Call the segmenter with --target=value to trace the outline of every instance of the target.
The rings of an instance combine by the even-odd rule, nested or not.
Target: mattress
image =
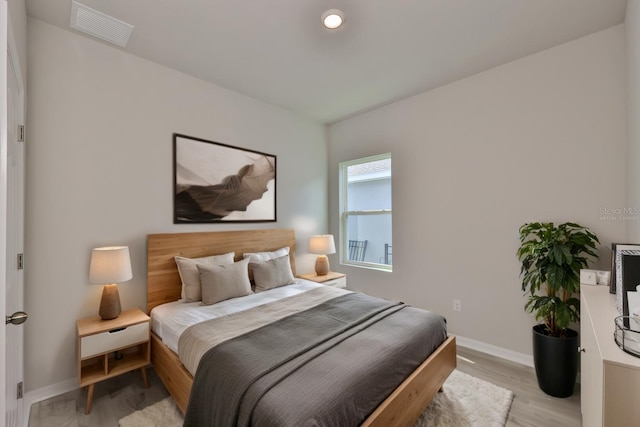
[[[189,327],[198,323],[247,310],[275,301],[301,294],[315,288],[325,286],[314,282],[302,279],[295,279],[295,284],[280,287],[238,298],[234,298],[211,305],[203,305],[199,302],[191,302],[187,303],[180,300],[155,307],[151,312],[151,326],[154,333],[161,338],[164,344],[173,351],[178,353],[178,344],[180,336]],[[339,290],[346,294],[352,291]]]

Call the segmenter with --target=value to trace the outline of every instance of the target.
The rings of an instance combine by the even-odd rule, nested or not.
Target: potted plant
[[[536,320],[543,322],[533,327],[533,343],[534,363],[539,386],[545,393],[555,397],[567,397],[572,395],[576,379],[579,359],[577,331],[569,328],[571,324],[579,320],[580,302],[578,298],[580,269],[587,268],[589,257],[597,258],[596,245],[599,241],[596,235],[584,226],[569,222],[556,226],[552,223],[533,222],[522,225],[519,230],[521,244],[517,252],[517,256],[521,263],[522,291],[529,294],[525,308],[529,313],[534,313]]]

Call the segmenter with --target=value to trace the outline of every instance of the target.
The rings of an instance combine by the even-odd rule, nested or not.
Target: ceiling
[[[83,4],[136,26],[125,51],[215,84],[325,123],[331,123],[451,82],[623,22],[627,0],[187,0],[78,0]],[[71,0],[27,0],[27,11],[29,16],[70,31]],[[323,11],[336,7],[346,14],[345,24],[339,30],[325,30],[320,21]]]

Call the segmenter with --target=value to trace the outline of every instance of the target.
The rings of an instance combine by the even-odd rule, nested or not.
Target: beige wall
[[[393,168],[393,274],[331,264],[349,275],[349,286],[372,294],[393,298],[446,315],[451,333],[526,355],[531,353],[531,316],[523,311],[525,300],[520,289],[519,264],[515,256],[519,225],[532,221],[575,221],[591,228],[602,240],[600,267],[608,269],[610,242],[625,239],[625,223],[600,219],[601,208],[620,208],[626,205],[625,76],[624,27],[620,25],[376,110],[332,125],[329,129],[330,229],[336,235],[338,228],[338,162],[391,151]],[[453,298],[462,299],[462,312],[452,311]]]
[[[323,125],[133,56],[99,42],[64,31],[37,20],[29,20],[28,42],[29,78],[28,115],[26,230],[26,309],[31,316],[26,326],[26,389],[32,390],[75,378],[75,320],[81,317],[97,314],[101,287],[88,284],[88,266],[91,247],[116,244],[130,246],[134,279],[119,286],[123,309],[146,306],[146,237],[147,233],[287,227],[297,231],[298,263],[300,273],[312,272],[314,258],[306,253],[308,236],[327,231],[327,161],[326,130]],[[176,132],[277,155],[277,202],[278,222],[261,224],[177,225],[172,224],[172,136]]]
[[[640,210],[640,0],[628,0],[625,23],[627,68],[627,137],[628,141],[627,172],[627,194],[628,200],[627,204],[630,209]],[[627,241],[631,243],[640,243],[640,214],[633,220],[627,221]]]

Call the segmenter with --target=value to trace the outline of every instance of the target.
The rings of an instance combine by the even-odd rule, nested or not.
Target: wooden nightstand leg
[[[90,384],[88,387],[87,401],[86,405],[85,414],[89,414],[91,410],[94,387],[95,384]]]
[[[146,371],[146,367],[142,367],[141,370],[142,377],[145,388],[149,388],[148,380]]]

